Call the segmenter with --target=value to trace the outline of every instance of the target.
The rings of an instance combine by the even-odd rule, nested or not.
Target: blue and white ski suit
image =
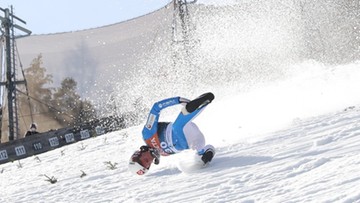
[[[191,113],[185,115],[181,112],[178,116],[174,122],[158,122],[160,115],[161,110],[174,105],[180,104],[180,97],[173,97],[155,103],[150,111],[147,121],[144,127],[142,132],[143,138],[148,146],[159,149],[161,155],[165,155],[164,156],[172,154],[177,153],[183,150],[190,149],[197,150],[198,154],[201,155],[205,152],[207,146],[205,146],[205,139],[203,135],[195,123],[191,122],[204,108],[206,105],[203,106]]]

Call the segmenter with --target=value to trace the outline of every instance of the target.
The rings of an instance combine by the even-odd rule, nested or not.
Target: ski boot
[[[214,157],[215,153],[213,150],[214,149],[209,148],[209,150],[208,148],[202,156],[201,159],[204,163],[204,165],[207,165],[210,161],[211,163],[212,158]]]
[[[205,167],[213,158],[215,154],[215,148],[211,145],[206,145],[203,149],[198,152],[198,153],[201,157],[201,159],[204,164]]]
[[[212,102],[212,101],[215,97],[213,96],[215,95],[210,92],[208,93],[206,93],[193,100],[186,104],[186,106],[182,109],[182,113],[185,115],[186,115],[193,112],[198,109],[202,108],[208,104]]]

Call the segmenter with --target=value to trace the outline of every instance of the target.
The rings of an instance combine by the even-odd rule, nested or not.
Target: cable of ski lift
[[[17,57],[19,61],[19,65],[21,69],[21,71],[24,81],[25,89],[28,102],[29,108],[31,119],[31,123],[34,123],[33,112],[32,113],[32,108],[30,100],[28,87],[26,77],[24,71],[22,62],[20,56],[17,45],[16,41],[14,41],[15,45],[16,53],[17,53]]]
[[[59,113],[60,113],[72,119],[76,119],[75,118],[73,115],[67,114],[67,113],[56,108],[46,103],[42,102],[42,101],[35,98],[29,95],[29,98],[35,100],[33,101],[37,101],[37,102],[46,106],[50,108],[48,109],[52,109]],[[26,95],[27,94],[18,89],[16,89],[16,91],[22,94]]]

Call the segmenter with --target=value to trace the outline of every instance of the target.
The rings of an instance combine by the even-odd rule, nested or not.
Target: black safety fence
[[[97,136],[102,135],[109,132],[117,130],[122,129],[123,126],[115,125],[98,125],[100,123],[91,123],[83,126],[70,128],[65,128],[59,129],[33,135],[20,139],[0,144],[0,164],[2,164],[29,157],[35,155],[39,154],[71,144]]]

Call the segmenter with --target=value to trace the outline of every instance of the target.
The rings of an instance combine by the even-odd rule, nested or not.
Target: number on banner
[[[35,151],[40,150],[44,147],[42,146],[41,142],[36,142],[38,143],[33,143],[33,147]]]
[[[101,135],[105,133],[105,129],[104,131],[103,127],[99,126],[98,125],[95,129],[97,135]]]
[[[8,159],[8,155],[6,150],[2,150],[1,152],[0,150],[0,161]]]
[[[90,137],[90,134],[88,130],[87,129],[85,130],[80,131],[81,139],[86,139]]]
[[[73,133],[67,133],[69,134],[65,134],[65,139],[67,143],[74,142],[75,142],[74,135]]]
[[[17,156],[25,155],[26,153],[25,147],[22,145],[21,146],[15,147],[15,151]]]
[[[59,141],[58,137],[51,137],[53,138],[49,138],[49,143],[51,147],[55,147],[59,145]]]

